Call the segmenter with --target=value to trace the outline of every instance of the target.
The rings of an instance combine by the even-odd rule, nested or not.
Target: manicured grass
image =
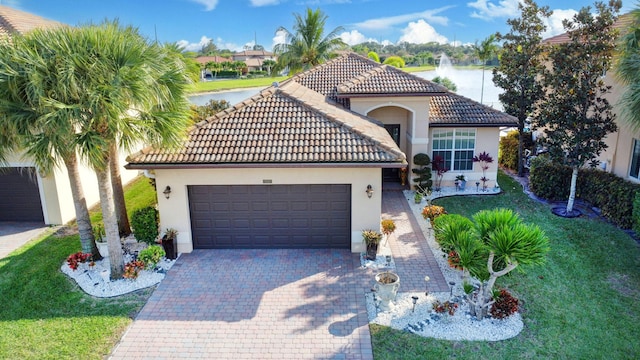
[[[285,80],[289,77],[263,77],[265,78],[243,79],[229,79],[194,83],[190,91],[192,93],[213,92],[218,91],[257,87],[268,87],[274,82],[280,82]]]
[[[519,213],[525,221],[537,224],[545,231],[550,239],[551,250],[545,265],[527,269],[526,273],[519,272],[499,279],[497,285],[508,288],[522,302],[521,310],[525,326],[523,332],[515,338],[499,342],[442,341],[417,336],[378,325],[371,326],[375,359],[412,359],[435,358],[480,359],[606,359],[629,359],[640,358],[640,305],[637,300],[640,296],[640,250],[638,244],[624,232],[602,221],[584,218],[564,219],[552,215],[547,206],[529,199],[522,191],[520,185],[500,172],[499,181],[505,193],[501,195],[487,196],[453,197],[433,201],[450,212],[470,216],[479,210],[497,207],[511,208]]]
[[[60,271],[61,265],[69,254],[80,251],[78,235],[61,235],[49,234],[27,244],[0,261],[0,297],[3,301],[0,307],[0,359],[102,359],[109,353],[133,318],[145,303],[151,293],[151,289],[145,289],[126,295],[109,299],[95,298],[86,294]],[[130,209],[152,204],[148,199],[155,198],[146,178],[139,178],[126,189],[126,201]]]
[[[124,186],[125,198],[125,202],[127,205],[128,218],[136,210],[140,208],[156,204],[157,200],[155,190],[151,184],[150,179],[140,175],[128,184]],[[91,221],[93,225],[102,222],[102,213],[99,204],[90,209]]]

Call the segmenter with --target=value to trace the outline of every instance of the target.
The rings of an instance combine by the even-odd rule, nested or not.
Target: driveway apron
[[[111,359],[159,359],[182,358],[225,359],[373,359],[364,294],[370,287],[370,282],[359,267],[359,256],[346,249],[250,249],[246,250],[196,250],[188,254],[182,254],[146,304],[114,350]]]

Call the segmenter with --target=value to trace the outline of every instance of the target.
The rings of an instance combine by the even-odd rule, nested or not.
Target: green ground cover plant
[[[146,302],[153,290],[145,289],[115,298],[95,298],[86,294],[60,271],[60,267],[68,256],[81,250],[78,235],[59,230],[58,234],[49,233],[27,244],[0,261],[0,297],[4,300],[0,310],[0,359],[101,359],[108,355],[136,314]],[[152,187],[148,185],[148,179],[140,177],[124,190],[128,208],[135,208],[150,205],[156,199]]]
[[[412,359],[435,358],[478,359],[605,359],[631,359],[640,357],[640,329],[637,325],[640,320],[640,305],[637,300],[640,296],[640,248],[634,239],[621,230],[604,221],[585,218],[568,219],[554,216],[546,205],[529,199],[517,182],[500,171],[498,179],[504,193],[500,195],[452,197],[434,200],[435,204],[445,207],[449,213],[470,216],[480,210],[502,207],[514,210],[527,222],[539,225],[548,236],[550,249],[544,265],[536,267],[525,273],[515,272],[500,279],[497,285],[506,289],[518,299],[525,327],[521,334],[513,339],[497,342],[444,341],[421,337],[379,325],[371,325],[374,359]]]
[[[227,90],[235,90],[244,88],[261,87],[268,87],[274,82],[281,82],[287,79],[289,77],[262,77],[264,78],[242,79],[229,79],[203,82],[201,81],[193,84],[190,90],[191,93],[213,92]]]

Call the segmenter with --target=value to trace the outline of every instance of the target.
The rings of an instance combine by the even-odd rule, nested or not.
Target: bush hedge
[[[137,241],[141,241],[150,244],[154,244],[159,234],[158,225],[158,212],[154,207],[150,206],[135,210],[132,214],[131,219],[131,223],[134,235]]]
[[[518,171],[518,154],[519,134],[517,130],[509,132],[505,137],[501,137],[499,144],[499,165],[514,171]],[[531,132],[524,132],[524,149],[532,150],[534,146]]]
[[[576,189],[576,197],[589,203],[593,206],[600,208],[602,216],[623,229],[640,228],[640,212],[640,200],[635,201],[636,195],[640,190],[640,185],[629,182],[613,174],[596,169],[580,169]],[[567,166],[541,161],[532,168],[530,176],[530,188],[538,197],[549,200],[567,200],[570,192],[570,184],[572,169]]]

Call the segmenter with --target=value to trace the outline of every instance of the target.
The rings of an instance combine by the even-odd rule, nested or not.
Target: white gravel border
[[[424,293],[407,293],[399,292],[389,311],[381,311],[373,293],[366,294],[366,303],[370,322],[413,333],[421,336],[445,340],[498,341],[516,337],[524,327],[520,313],[514,314],[505,319],[499,319],[487,318],[478,320],[470,315],[468,305],[464,299],[462,285],[461,272],[450,267],[447,262],[446,256],[435,241],[427,221],[423,221],[421,211],[427,205],[424,201],[419,204],[415,204],[413,191],[404,190],[404,194],[427,240],[437,262],[448,284],[455,283],[451,292],[429,292],[428,297]],[[435,300],[443,302],[449,300],[458,303],[459,307],[453,316],[446,314],[438,314],[433,311],[432,305]],[[388,268],[371,264],[367,265],[363,259],[363,267],[370,267],[384,269]],[[414,310],[413,296],[418,297]],[[384,256],[378,256],[386,265],[386,260]],[[402,290],[402,279],[400,279],[400,290]]]
[[[154,270],[144,270],[140,271],[138,278],[134,280],[124,279],[113,281],[109,281],[110,271],[110,265],[109,258],[107,257],[102,260],[96,261],[94,267],[90,268],[88,262],[80,263],[77,270],[73,270],[67,265],[66,258],[61,267],[61,271],[75,281],[83,291],[90,295],[103,298],[119,296],[128,293],[141,289],[153,286],[161,282],[164,278],[167,271],[172,267],[176,260],[169,260],[164,258],[159,262]],[[124,255],[124,262],[126,263],[132,260],[132,256],[128,255]],[[126,246],[132,246],[131,242],[127,239]]]

